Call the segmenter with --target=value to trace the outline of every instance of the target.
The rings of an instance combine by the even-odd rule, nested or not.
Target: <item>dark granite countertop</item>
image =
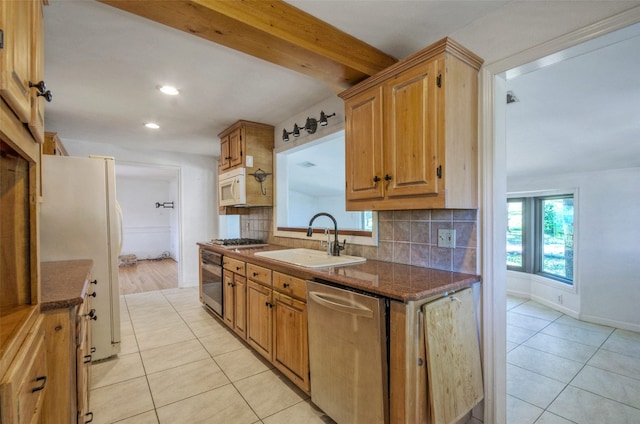
[[[66,308],[81,304],[84,300],[88,288],[90,271],[93,265],[93,260],[78,260],[41,262],[41,311]]]
[[[273,270],[293,274],[301,278],[310,279],[323,279],[345,286],[373,293],[404,302],[421,300],[440,295],[446,292],[456,291],[469,287],[474,283],[481,281],[481,277],[477,275],[454,272],[374,260],[368,260],[364,263],[333,267],[317,268],[308,268],[294,265],[256,255],[254,253],[272,250],[288,249],[289,247],[274,245],[269,245],[264,247],[228,249],[205,243],[197,243],[202,247],[224,255],[267,267]]]

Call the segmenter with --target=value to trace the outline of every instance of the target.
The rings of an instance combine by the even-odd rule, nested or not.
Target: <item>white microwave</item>
[[[219,206],[227,206],[242,205],[246,204],[246,183],[245,168],[238,168],[231,171],[219,175],[219,187],[218,194]]]

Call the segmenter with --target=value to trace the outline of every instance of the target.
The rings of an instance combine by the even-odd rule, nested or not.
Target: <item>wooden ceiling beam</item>
[[[242,52],[307,75],[327,83],[337,91],[343,90],[397,62],[395,58],[280,0],[98,0],[104,3]]]

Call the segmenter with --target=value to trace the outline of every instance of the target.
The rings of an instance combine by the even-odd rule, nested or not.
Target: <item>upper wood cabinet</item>
[[[0,28],[3,32],[4,47],[0,51],[0,94],[20,120],[27,124],[35,140],[41,144],[44,140],[44,96],[38,96],[38,89],[30,86],[30,83],[37,84],[42,81],[44,60],[43,37],[43,7],[42,0],[15,1],[4,1],[0,2]]]
[[[219,172],[223,173],[238,167],[245,167],[257,170],[259,168],[266,172],[272,172],[272,155],[274,144],[274,127],[270,125],[241,120],[219,134],[221,149],[221,153],[219,161]],[[250,157],[249,161],[246,157]]]
[[[477,74],[482,60],[452,40],[445,38],[340,94],[345,101],[346,130],[346,201],[348,210],[390,210],[444,208],[477,208]]]

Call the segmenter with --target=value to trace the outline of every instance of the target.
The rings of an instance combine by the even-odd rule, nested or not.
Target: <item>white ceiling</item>
[[[54,94],[54,101],[46,106],[46,130],[58,132],[62,140],[111,143],[133,148],[173,151],[217,156],[220,152],[217,134],[238,119],[278,124],[334,94],[329,87],[308,77],[91,0],[51,0],[45,10],[45,81]],[[614,45],[614,50],[580,55],[577,63],[564,62],[509,80],[509,86],[521,101],[508,107],[510,173],[518,173],[562,163],[584,159],[584,166],[601,166],[606,159],[617,165],[640,166],[627,147],[638,143],[639,60],[628,52],[640,51],[640,45],[636,36],[632,45]],[[349,0],[341,1],[297,0],[290,3],[395,57],[402,58],[506,5],[510,1],[411,1],[401,0],[369,1]],[[155,88],[162,84],[176,85],[182,93],[176,97],[166,97]],[[162,127],[158,130],[147,130],[142,124],[152,120]],[[594,69],[595,82],[588,79],[584,69]],[[623,115],[634,111],[636,116]]]

